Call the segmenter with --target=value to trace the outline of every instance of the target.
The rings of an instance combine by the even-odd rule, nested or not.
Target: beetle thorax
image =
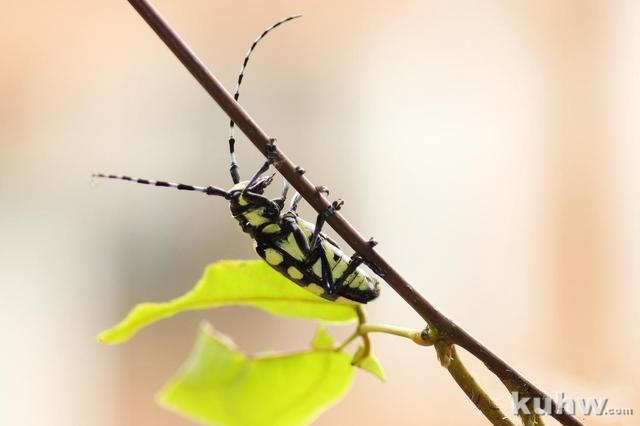
[[[280,210],[278,205],[260,196],[258,200],[253,200],[254,197],[242,194],[242,190],[235,190],[235,186],[230,193],[230,209],[232,214],[239,224],[244,232],[249,234],[254,238],[259,234],[274,234],[280,232]]]

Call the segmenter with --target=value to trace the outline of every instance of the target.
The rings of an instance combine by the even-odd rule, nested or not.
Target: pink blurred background
[[[256,53],[245,80],[241,102],[293,160],[306,168],[311,181],[331,187],[333,196],[345,199],[344,215],[364,234],[377,237],[381,251],[428,299],[548,393],[609,397],[609,408],[634,407],[634,417],[583,417],[587,425],[637,425],[640,406],[640,332],[638,326],[640,262],[640,149],[640,3],[634,0],[594,1],[356,1],[348,2],[156,0],[154,4],[230,90],[246,49],[261,30],[287,15],[302,13],[306,16],[269,36]],[[230,217],[225,203],[200,196],[117,183],[90,184],[90,172],[122,173],[199,184],[228,185],[227,119],[125,1],[1,1],[0,30],[0,290],[3,331],[0,355],[0,425],[184,425],[190,423],[155,405],[154,395],[189,354],[198,323],[205,318],[249,352],[306,346],[314,325],[308,321],[285,320],[244,308],[188,313],[149,328],[126,345],[111,347],[98,345],[94,335],[118,321],[136,302],[168,300],[194,285],[206,264],[224,258],[255,258],[251,245]],[[369,425],[484,424],[484,420],[436,361],[433,351],[387,336],[375,336],[375,349],[387,372],[387,384],[360,373],[347,399],[318,419],[316,425],[365,424]],[[420,328],[423,323],[389,287],[368,310],[371,321]],[[462,351],[469,366],[507,412],[511,411],[510,397],[489,373]],[[263,160],[243,137],[237,154],[245,177]]]

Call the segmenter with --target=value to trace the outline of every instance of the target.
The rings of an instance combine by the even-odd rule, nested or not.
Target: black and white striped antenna
[[[167,187],[187,191],[201,192],[207,195],[217,196],[221,196],[228,199],[230,195],[226,190],[212,186],[199,186],[163,181],[152,180],[121,175],[94,173],[91,178],[122,180],[135,183],[159,187]],[[282,20],[276,23],[265,30],[255,39],[244,58],[237,82],[233,98],[237,101],[240,94],[240,88],[249,59],[257,45],[270,31],[287,22],[302,16],[303,15],[295,15]],[[235,140],[234,133],[235,124],[231,119],[229,134],[229,143],[231,158],[231,166],[230,170],[234,185],[240,181],[234,149]],[[286,197],[288,186],[285,181],[285,188],[283,191],[283,197]]]
[[[237,81],[234,93],[234,98],[237,102],[240,94],[240,88],[249,59],[253,51],[261,40],[270,32],[281,25],[294,19],[301,17],[303,15],[294,15],[286,18],[274,24],[265,30],[255,39],[244,58]],[[231,158],[231,163],[230,172],[234,184],[237,184],[240,180],[234,148],[235,142],[234,132],[235,128],[235,124],[233,120],[231,120],[229,130],[229,146]]]
[[[153,186],[174,188],[180,190],[201,192],[207,195],[220,196],[227,198],[229,197],[229,193],[223,189],[212,186],[197,186],[179,183],[175,183],[164,181],[159,181],[120,175],[96,173],[91,175],[92,179],[99,178],[129,181],[135,183]]]

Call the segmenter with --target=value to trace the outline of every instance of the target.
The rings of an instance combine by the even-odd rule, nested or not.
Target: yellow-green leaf
[[[197,421],[213,425],[240,426],[268,425],[273,426],[291,426],[308,424],[323,411],[336,402],[346,393],[352,381],[354,369],[351,365],[351,357],[344,352],[322,351],[312,351],[283,355],[259,357],[248,357],[234,349],[210,331],[202,328],[192,354],[177,376],[168,383],[158,396],[159,402],[174,411]]]
[[[317,329],[312,341],[311,345],[312,349],[321,350],[325,350],[333,348],[334,339],[328,332],[324,326],[318,325]]]
[[[274,270],[262,261],[221,261],[211,265],[207,268],[203,277],[192,290],[180,297],[166,303],[143,303],[138,305],[117,325],[99,335],[99,340],[105,343],[120,343],[126,341],[141,329],[155,322],[186,310],[206,309],[229,305],[243,305],[262,309],[272,314],[289,317],[310,318],[333,322],[347,322],[357,319],[356,304],[330,302],[321,298],[298,286]]]
[[[355,365],[360,368],[371,373],[383,381],[385,380],[385,375],[381,365],[377,357],[371,353],[356,363]],[[364,349],[361,345],[360,345],[353,358],[355,360],[360,358]]]

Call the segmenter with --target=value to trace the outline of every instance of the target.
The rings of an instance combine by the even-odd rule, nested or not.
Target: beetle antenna
[[[193,191],[201,192],[207,195],[221,196],[227,199],[229,198],[229,193],[223,189],[211,186],[203,187],[205,186],[196,186],[178,183],[175,183],[163,181],[157,181],[132,177],[121,175],[115,175],[111,174],[107,175],[99,173],[95,173],[91,175],[92,179],[97,178],[112,179],[128,181],[136,183],[161,187],[168,187],[180,190]]]
[[[303,15],[294,15],[286,18],[276,23],[265,30],[257,37],[250,47],[243,61],[238,77],[234,94],[234,98],[237,102],[240,94],[240,88],[248,62],[253,51],[257,45],[270,31],[287,22],[302,16]],[[230,172],[234,184],[238,184],[240,180],[234,147],[235,143],[234,131],[235,129],[235,124],[233,120],[231,120],[229,130],[229,146],[231,158],[231,163]]]

